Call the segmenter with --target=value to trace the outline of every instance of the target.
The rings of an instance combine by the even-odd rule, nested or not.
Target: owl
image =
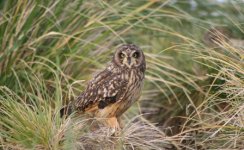
[[[134,103],[139,99],[142,90],[145,71],[146,69],[146,64],[145,57],[142,50],[134,44],[125,44],[116,49],[111,62],[109,62],[106,68],[93,77],[93,79],[89,81],[84,91],[80,94],[76,100],[72,102],[72,110],[79,112],[93,114],[97,118],[103,118],[103,122],[106,126],[115,130],[120,129],[120,124],[118,121],[121,115]]]

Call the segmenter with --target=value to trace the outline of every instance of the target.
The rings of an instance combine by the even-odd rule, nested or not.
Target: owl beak
[[[131,63],[131,59],[132,58],[128,57],[127,60],[128,65],[132,64]]]
[[[129,57],[127,57],[127,59],[126,66],[130,68],[131,68],[132,64],[131,62],[131,58]]]

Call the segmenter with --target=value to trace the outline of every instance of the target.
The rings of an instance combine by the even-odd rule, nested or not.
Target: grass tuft
[[[0,1],[0,142],[0,149],[143,149],[242,149],[244,144],[243,126],[244,114],[243,110],[244,84],[243,76],[244,72],[243,56],[243,24],[244,4],[239,1],[213,1],[205,2],[197,0],[187,1],[166,1],[147,0],[128,2],[120,0],[104,1],[100,0],[92,1],[75,0],[71,1],[60,0],[50,1],[39,1],[15,0],[13,1]],[[67,118],[60,118],[59,111],[63,106],[76,98],[85,87],[87,81],[99,70],[103,69],[117,46],[124,43],[133,43],[141,47],[146,55],[147,67],[145,84],[140,101],[129,109],[123,117],[124,127],[118,136],[110,136],[110,131],[98,123],[92,118],[73,114]]]

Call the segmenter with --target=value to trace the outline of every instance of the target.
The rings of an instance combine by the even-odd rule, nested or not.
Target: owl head
[[[142,68],[145,69],[145,57],[142,50],[140,48],[133,44],[124,44],[118,48],[114,54],[113,58],[113,62],[118,66],[128,68],[126,69],[131,69],[140,67],[144,67]]]

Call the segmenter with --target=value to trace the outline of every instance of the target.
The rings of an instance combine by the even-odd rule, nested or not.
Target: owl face
[[[144,65],[145,61],[145,58],[143,53],[141,49],[135,45],[131,44],[127,44],[120,46],[116,51],[113,58],[113,62],[117,64],[118,66],[125,67],[129,69],[135,68],[140,66]]]

